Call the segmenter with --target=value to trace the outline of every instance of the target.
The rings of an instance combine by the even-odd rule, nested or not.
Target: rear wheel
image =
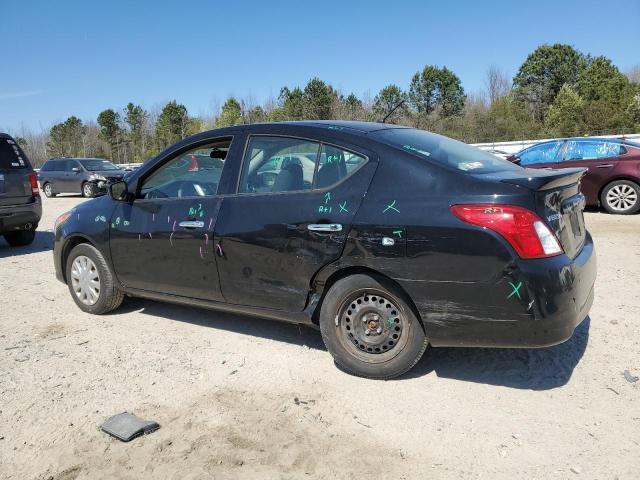
[[[356,274],[337,281],[328,292],[323,302],[320,315],[320,328],[324,342],[335,361],[342,369],[359,376],[378,379],[389,379],[400,375],[411,369],[419,360],[427,347],[428,342],[421,324],[402,294],[385,279],[367,275]]]
[[[94,184],[89,182],[86,182],[82,184],[82,195],[87,198],[91,198],[95,196],[96,194],[96,188]]]
[[[45,183],[43,186],[43,190],[45,194],[46,197],[51,198],[56,196],[57,195],[53,192],[53,188],[51,184],[49,183]]]
[[[94,314],[103,314],[118,308],[124,299],[124,293],[117,289],[113,276],[102,254],[94,246],[87,244],[80,244],[72,249],[67,259],[66,266],[66,279],[72,298],[81,310]]]
[[[15,247],[22,246],[30,245],[34,241],[35,237],[35,226],[33,230],[27,230],[8,232],[4,234],[5,239],[10,245]]]
[[[603,206],[609,213],[616,214],[632,214],[640,210],[640,186],[632,181],[624,180],[620,180],[609,183],[602,192],[601,197],[601,202]]]

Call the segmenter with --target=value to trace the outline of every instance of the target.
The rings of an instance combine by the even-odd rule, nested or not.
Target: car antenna
[[[405,100],[401,100],[398,104],[394,106],[392,110],[383,118],[382,123],[386,123],[386,121],[395,111],[398,108],[403,104],[405,103]]]

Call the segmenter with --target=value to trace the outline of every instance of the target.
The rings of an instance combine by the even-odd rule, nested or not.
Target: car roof
[[[1,132],[0,133],[0,138],[14,139],[12,138],[14,137],[12,137],[8,134]]]
[[[338,130],[342,130],[344,129],[362,133],[368,133],[376,131],[394,128],[412,128],[408,127],[392,124],[358,121],[328,120],[303,120],[301,121],[291,121],[250,124],[246,126],[265,126],[284,125],[310,127],[320,128],[324,129],[331,128]]]
[[[90,160],[109,161],[110,163],[110,160],[102,158],[88,157],[55,157],[57,158],[52,158],[46,161],[72,160]]]

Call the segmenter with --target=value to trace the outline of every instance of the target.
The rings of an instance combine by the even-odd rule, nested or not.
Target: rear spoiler
[[[515,185],[538,191],[550,190],[568,186],[579,182],[588,170],[585,168],[566,168],[562,169],[547,170],[541,169],[527,169],[528,177],[502,178],[501,182]]]

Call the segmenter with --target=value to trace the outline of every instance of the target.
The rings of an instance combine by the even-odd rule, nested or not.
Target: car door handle
[[[595,169],[596,168],[610,168],[614,166],[613,164],[602,164],[600,165],[596,165]]]
[[[180,227],[187,228],[203,228],[204,226],[204,222],[202,221],[183,221],[178,224]]]
[[[342,231],[342,224],[310,224],[306,227],[309,231],[322,232],[338,232]]]

